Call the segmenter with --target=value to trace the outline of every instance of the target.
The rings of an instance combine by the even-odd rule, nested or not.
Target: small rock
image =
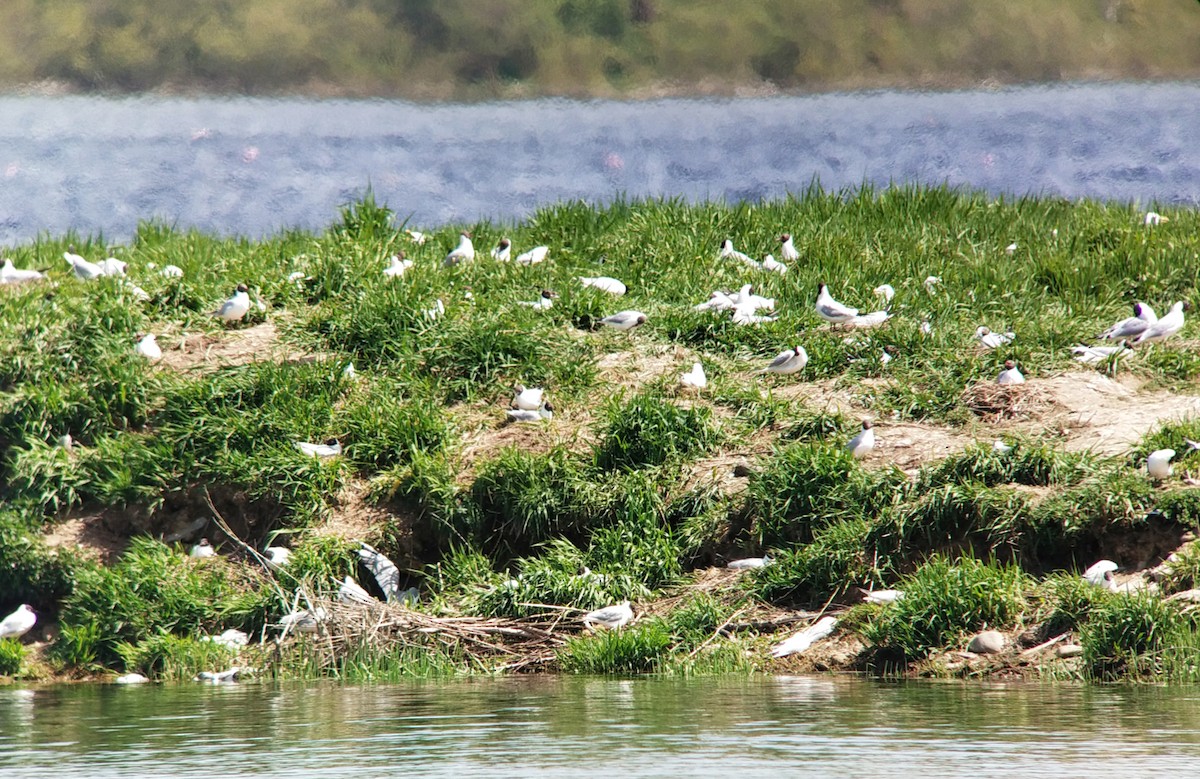
[[[1070,658],[1079,656],[1083,654],[1083,647],[1077,644],[1063,644],[1058,647],[1056,651],[1058,657],[1063,658]]]
[[[992,654],[1002,652],[1006,645],[1006,639],[1004,635],[998,631],[992,630],[987,630],[978,634],[973,638],[968,646],[968,651],[979,654]]]
[[[1029,628],[1021,633],[1017,638],[1017,643],[1023,648],[1031,648],[1043,642],[1044,638],[1042,632],[1037,628]]]
[[[752,475],[753,471],[747,463],[738,463],[733,468],[733,476],[740,478],[745,478]]]

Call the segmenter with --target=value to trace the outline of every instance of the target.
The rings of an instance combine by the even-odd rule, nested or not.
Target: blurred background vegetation
[[[725,0],[195,0],[4,0],[0,5],[0,90],[288,93],[454,99],[550,95],[645,97],[673,94],[734,94],[902,86],[931,87],[1104,78],[1195,78],[1200,76],[1200,3],[1190,0],[1021,0],[987,3],[940,0],[759,0],[735,3]]]

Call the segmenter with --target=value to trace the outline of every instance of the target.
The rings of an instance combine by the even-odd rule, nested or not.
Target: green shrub
[[[891,570],[889,559],[873,552],[870,546],[870,522],[860,519],[831,523],[818,530],[810,543],[777,554],[773,563],[754,572],[746,581],[747,589],[757,597],[772,603],[790,603],[818,606],[834,595],[846,592],[855,586],[872,587],[886,580]]]
[[[166,632],[144,638],[135,644],[118,643],[115,648],[123,663],[125,672],[137,672],[153,678],[180,681],[190,680],[202,671],[222,671],[227,669],[236,654],[218,643],[190,636],[177,636]]]
[[[0,676],[14,677],[20,674],[26,654],[25,648],[18,639],[9,638],[0,640]]]
[[[683,408],[645,392],[626,402],[615,396],[608,402],[605,412],[606,422],[595,450],[595,462],[603,470],[634,470],[647,466],[656,466],[678,458],[685,458],[708,450],[718,442],[719,434],[711,419],[711,411],[705,407]]]
[[[1087,621],[1080,627],[1080,642],[1084,650],[1084,661],[1093,676],[1100,679],[1110,680],[1127,676],[1152,675],[1163,670],[1161,652],[1172,643],[1171,639],[1187,629],[1194,633],[1195,628],[1180,612],[1178,604],[1165,601],[1155,594],[1116,594],[1098,601],[1089,612]]]
[[[630,675],[654,672],[668,657],[672,644],[672,637],[669,629],[662,621],[651,619],[617,630],[602,630],[594,635],[585,635],[568,639],[566,645],[558,650],[557,657],[561,668],[567,673],[603,675]]]

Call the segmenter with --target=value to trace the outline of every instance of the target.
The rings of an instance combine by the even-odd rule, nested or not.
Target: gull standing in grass
[[[127,263],[112,257],[108,257],[99,264],[99,266],[106,276],[110,276],[117,277],[126,275]]]
[[[136,353],[152,363],[162,359],[163,355],[161,348],[157,342],[155,334],[149,333],[139,340],[135,347]]]
[[[553,298],[558,296],[553,291],[543,288],[538,299],[534,301],[518,301],[519,305],[545,310],[553,307]]]
[[[1146,343],[1162,341],[1174,336],[1185,326],[1185,311],[1190,309],[1190,304],[1184,301],[1179,301],[1174,304],[1168,313],[1147,327],[1136,339],[1135,343]]]
[[[501,262],[508,262],[511,257],[511,240],[505,237],[500,240],[497,246],[492,249],[490,253],[492,258]]]
[[[240,321],[248,312],[251,305],[247,285],[243,283],[237,286],[234,295],[228,299],[212,314],[227,322]]]
[[[430,320],[438,320],[445,314],[445,304],[440,298],[435,301],[433,308],[423,310],[424,317]]]
[[[781,244],[780,255],[783,260],[793,262],[799,260],[800,255],[793,242],[793,236],[788,233],[783,233],[778,239]]]
[[[873,293],[882,299],[885,305],[890,304],[895,294],[895,290],[893,286],[885,283],[874,288]]]
[[[278,570],[285,567],[290,557],[290,550],[285,547],[275,546],[269,546],[264,549],[264,555],[270,568]]]
[[[903,599],[904,595],[903,591],[892,589],[886,589],[875,591],[863,591],[864,602],[874,604],[888,604]]]
[[[515,259],[516,264],[528,266],[542,263],[546,259],[549,249],[547,246],[538,246],[517,256]]]
[[[1100,337],[1105,340],[1114,340],[1139,337],[1151,325],[1156,322],[1158,318],[1155,312],[1149,305],[1139,301],[1133,304],[1134,316],[1120,320],[1102,333]]]
[[[444,266],[453,266],[465,262],[473,261],[475,257],[475,251],[469,232],[464,231],[460,233],[459,244],[445,257]]]
[[[1083,573],[1082,578],[1088,583],[1101,588],[1113,591],[1117,588],[1113,574],[1119,567],[1115,562],[1106,559],[1099,561],[1091,566]]]
[[[621,628],[629,622],[634,616],[629,600],[620,603],[589,612],[582,618],[585,627],[591,629],[595,627],[601,627],[612,630]]]
[[[426,241],[428,237],[425,233],[418,231],[409,229],[405,229],[405,232],[409,237],[412,242],[418,245],[423,245]]]
[[[618,296],[623,296],[627,291],[627,286],[623,283],[615,278],[604,276],[598,277],[579,277],[579,281],[585,286],[590,287]]]
[[[16,284],[45,278],[45,274],[40,271],[32,269],[16,269],[11,260],[6,258],[0,268],[0,285],[5,284]]]
[[[838,622],[837,618],[826,615],[805,629],[794,634],[774,647],[771,653],[773,657],[779,658],[804,652],[814,643],[830,635]]]
[[[76,277],[82,280],[91,280],[105,276],[105,271],[101,266],[95,263],[90,262],[80,255],[74,253],[74,248],[72,245],[69,251],[63,253],[63,257],[72,267]]]
[[[996,383],[1000,385],[1015,385],[1025,383],[1025,378],[1017,367],[1015,362],[1011,360],[1006,360],[1004,364],[1004,368],[997,377]]]
[[[634,310],[625,310],[599,320],[603,324],[614,329],[622,331],[629,331],[643,324],[647,321],[647,317],[644,313]]]
[[[756,557],[744,558],[733,560],[727,563],[726,568],[736,570],[746,570],[762,568],[768,566],[773,562],[773,558],[768,554],[761,557]]]
[[[756,270],[760,268],[760,264],[742,252],[735,250],[731,239],[726,239],[721,243],[720,250],[720,257],[723,259],[735,259]]]
[[[694,311],[702,311],[713,310],[717,311],[730,310],[737,307],[737,303],[729,293],[720,290],[716,290],[710,293],[709,299],[692,307]]]
[[[770,364],[755,373],[762,374],[774,374],[785,375],[799,372],[807,365],[808,355],[805,349],[798,345],[792,349],[781,352]]]
[[[1145,226],[1157,226],[1162,223],[1170,221],[1168,217],[1163,216],[1156,212],[1150,211],[1145,214],[1143,222]]]
[[[998,347],[1012,342],[1015,338],[1015,332],[1010,331],[1005,333],[995,333],[985,326],[980,326],[975,332],[975,337],[983,348],[988,349],[994,349]]]
[[[512,408],[535,411],[541,408],[544,398],[544,389],[535,387],[528,388],[519,384],[514,387],[514,396]]]
[[[543,402],[539,408],[535,410],[519,409],[510,409],[506,411],[507,422],[512,423],[521,423],[538,422],[544,420],[551,420],[553,417],[553,406],[548,402]]]
[[[700,362],[695,362],[691,370],[680,375],[680,384],[684,387],[699,390],[704,389],[707,385],[707,378]]]
[[[890,319],[891,315],[887,309],[854,316],[848,322],[849,326],[859,329],[867,329],[880,326]]]
[[[216,551],[207,538],[201,538],[199,542],[190,549],[189,556],[193,558],[208,558],[216,556]]]
[[[36,614],[28,604],[22,604],[16,610],[5,617],[0,623],[0,639],[18,639],[34,627],[37,620]]]
[[[182,278],[184,274],[181,268],[172,264],[168,264],[161,269],[159,275],[165,278]]]
[[[1172,468],[1171,461],[1176,453],[1174,449],[1161,449],[1150,453],[1147,458],[1147,471],[1149,476],[1156,481],[1160,481],[1169,478],[1172,474]]]
[[[936,294],[938,288],[941,283],[941,280],[939,276],[930,275],[923,281],[923,286],[927,293],[928,294],[932,295]]]
[[[847,306],[837,301],[831,296],[825,283],[820,283],[818,290],[818,296],[815,306],[817,314],[823,319],[835,324],[848,323],[858,315],[858,310]]]
[[[873,449],[875,445],[875,434],[873,428],[872,422],[865,418],[862,422],[862,430],[847,443],[846,448],[855,459],[861,459],[867,456]]]
[[[761,265],[761,269],[770,272],[776,273],[780,275],[786,274],[788,269],[785,264],[775,259],[773,255],[767,253]]]
[[[294,442],[295,447],[302,453],[309,456],[319,458],[329,458],[342,454],[342,447],[339,441],[335,438],[329,438],[322,444],[299,441]]]
[[[992,449],[995,453],[1003,455],[1012,451],[1014,447],[1006,443],[1000,439],[996,439],[993,443]]]
[[[405,252],[400,252],[396,254],[393,254],[390,258],[388,267],[384,271],[384,275],[390,277],[399,277],[404,275],[407,270],[413,267],[413,261],[406,258]]]

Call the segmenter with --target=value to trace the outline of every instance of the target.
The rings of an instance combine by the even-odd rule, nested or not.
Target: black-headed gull
[[[1183,301],[1179,301],[1174,304],[1169,312],[1147,327],[1136,339],[1134,343],[1145,343],[1163,341],[1175,335],[1185,326],[1185,311],[1190,309],[1190,303]]]
[[[142,357],[151,362],[155,362],[162,359],[163,355],[162,351],[156,339],[156,335],[152,333],[146,335],[138,341],[135,347],[135,352]]]
[[[1114,346],[1098,346],[1078,345],[1071,348],[1075,360],[1085,364],[1091,365],[1104,362],[1115,355],[1119,355],[1129,349],[1127,342],[1123,340]]]
[[[549,249],[547,246],[538,246],[517,256],[514,261],[516,264],[529,266],[541,263],[546,259]]]
[[[1145,214],[1143,222],[1144,226],[1156,226],[1164,222],[1170,222],[1169,218],[1155,212],[1151,211]]]
[[[759,263],[744,253],[734,249],[731,239],[726,239],[721,243],[720,250],[720,257],[724,259],[735,259],[752,268],[756,269],[760,268]]]
[[[243,283],[238,285],[234,294],[228,299],[212,314],[227,322],[240,321],[249,311],[251,304],[247,285]]]
[[[863,596],[864,602],[874,604],[888,604],[903,599],[904,595],[903,591],[892,589],[884,589],[886,590],[866,591],[863,592]]]
[[[435,301],[434,306],[428,309],[424,309],[422,313],[425,318],[431,320],[439,320],[445,313],[445,304],[440,298]]]
[[[891,317],[890,313],[887,309],[857,315],[848,320],[847,324],[853,328],[866,329],[877,327],[887,322]]]
[[[704,311],[713,310],[717,311],[730,310],[734,309],[738,305],[732,296],[727,292],[716,290],[710,293],[709,299],[692,307],[694,311]]]
[[[413,243],[418,245],[422,245],[426,242],[428,237],[425,233],[418,231],[409,229],[405,229],[405,232]]]
[[[1148,455],[1146,464],[1148,473],[1151,478],[1157,480],[1163,480],[1169,478],[1172,473],[1172,468],[1171,461],[1176,453],[1174,449],[1160,449],[1152,452]]]
[[[773,562],[773,558],[768,554],[761,557],[742,558],[733,560],[727,563],[726,568],[736,570],[746,570],[762,568],[768,566]]]
[[[838,619],[829,615],[818,620],[807,628],[794,634],[778,644],[771,651],[772,656],[778,658],[804,652],[815,642],[829,636],[837,625]]]
[[[63,253],[63,257],[72,267],[76,277],[82,280],[90,280],[99,278],[105,275],[104,269],[98,264],[90,262],[80,255],[74,253],[72,245],[71,250]]]
[[[885,283],[874,288],[873,293],[878,297],[882,298],[885,304],[889,304],[892,300],[895,294],[895,290],[893,286]]]
[[[0,623],[0,639],[12,639],[19,638],[33,628],[37,620],[36,614],[31,607],[26,604],[22,604],[14,611],[5,617]]]
[[[601,324],[614,329],[624,331],[629,331],[643,324],[647,321],[646,315],[640,311],[632,310],[625,310],[599,320]]]
[[[336,456],[342,454],[342,447],[339,441],[335,438],[331,438],[322,443],[313,443],[301,441],[294,442],[295,448],[305,455],[318,458],[327,458]]]
[[[780,255],[783,260],[793,262],[799,259],[800,255],[794,244],[792,234],[784,233],[778,239],[781,244]]]
[[[139,673],[133,672],[116,677],[114,680],[114,684],[124,685],[141,684],[150,682],[149,678]]]
[[[628,623],[634,616],[629,600],[618,604],[606,607],[589,612],[581,618],[586,628],[602,627],[608,629],[619,629]]]
[[[313,634],[317,632],[322,624],[328,619],[328,614],[324,608],[318,607],[314,609],[301,609],[282,616],[278,625],[286,631],[304,634]]]
[[[1015,338],[1015,332],[998,333],[991,331],[987,326],[980,326],[975,332],[975,337],[983,348],[988,349],[994,349],[1006,344],[1011,343]]]
[[[498,261],[505,262],[511,260],[511,241],[507,238],[502,238],[499,242],[497,246],[492,249],[490,253],[492,258]]]
[[[285,547],[275,546],[269,546],[264,549],[264,556],[269,566],[274,569],[281,569],[286,566],[291,554],[290,550]]]
[[[159,275],[165,278],[182,278],[184,274],[183,270],[179,267],[172,264],[168,264],[159,271]]]
[[[11,260],[6,258],[0,268],[0,285],[7,284],[17,284],[42,279],[46,276],[40,271],[32,269],[16,269]]]
[[[233,667],[224,671],[216,672],[202,671],[193,680],[215,685],[224,684],[236,684],[241,671],[240,667]]]
[[[1018,247],[1018,243],[1014,242],[1005,247],[1005,253],[1010,256],[1014,254]]]
[[[769,315],[760,315],[756,313],[756,308],[752,305],[737,305],[732,312],[732,321],[740,325],[753,325],[776,321],[777,317]]]
[[[249,645],[250,637],[246,632],[236,629],[228,629],[216,636],[205,636],[202,640],[215,644],[233,652],[237,652],[241,648]]]
[[[469,231],[464,231],[460,233],[459,243],[452,251],[448,253],[444,261],[445,266],[452,266],[460,263],[473,261],[475,257],[475,252]]]
[[[782,352],[767,366],[757,371],[760,375],[770,373],[784,375],[799,372],[807,365],[808,355],[805,349],[798,345],[793,348]]]
[[[550,309],[553,305],[553,298],[557,297],[556,293],[547,289],[543,289],[538,299],[533,301],[518,301],[519,305],[540,309]]]
[[[1004,368],[997,376],[996,383],[1000,385],[1015,385],[1025,383],[1025,379],[1013,360],[1006,360],[1004,364]]]
[[[127,269],[127,263],[112,257],[108,257],[99,264],[105,275],[116,277],[125,276]]]
[[[627,286],[623,283],[615,278],[604,276],[598,277],[579,277],[579,281],[585,286],[593,288],[618,296],[626,294],[627,290]]]
[[[1133,338],[1139,336],[1152,324],[1156,322],[1158,318],[1155,312],[1149,305],[1139,301],[1133,304],[1134,316],[1120,320],[1102,333],[1100,337],[1105,340],[1115,340]]]
[[[846,450],[856,459],[861,459],[867,456],[873,449],[875,445],[875,434],[871,420],[862,420],[862,429],[846,444]]]
[[[695,362],[691,370],[680,375],[680,384],[684,387],[696,389],[704,389],[707,385],[707,378],[700,362]]]
[[[783,263],[775,259],[773,255],[769,254],[765,256],[760,268],[765,271],[776,273],[780,275],[786,274],[788,270],[787,266]]]
[[[1115,591],[1117,586],[1112,574],[1120,567],[1115,562],[1106,559],[1099,561],[1091,566],[1083,573],[1082,578],[1090,584],[1105,589]]]
[[[357,552],[360,560],[372,574],[388,602],[394,602],[398,599],[400,592],[400,575],[398,567],[384,554],[365,542],[360,542],[360,548]]]
[[[528,388],[519,384],[514,387],[514,395],[512,408],[535,411],[541,408],[544,398],[544,392],[543,388],[531,387]]]
[[[216,551],[207,538],[201,538],[199,542],[190,549],[189,556],[195,558],[207,558],[216,556]]]
[[[941,280],[939,276],[929,275],[923,282],[923,286],[927,293],[931,295],[935,294],[939,285],[941,284]]]
[[[823,319],[832,323],[839,324],[848,322],[858,315],[858,310],[847,306],[835,300],[830,294],[826,284],[820,283],[818,290],[818,295],[815,307],[817,314]]]
[[[346,576],[341,584],[337,598],[339,602],[349,604],[353,603],[366,604],[370,604],[378,601],[350,576]]]
[[[413,267],[413,261],[406,258],[405,252],[400,252],[390,257],[388,266],[384,271],[384,276],[395,277],[399,277],[404,275],[406,271]]]
[[[506,410],[506,421],[512,423],[522,423],[539,422],[543,420],[551,420],[553,417],[553,407],[551,403],[544,401],[540,407],[535,410],[519,409],[512,409]]]

